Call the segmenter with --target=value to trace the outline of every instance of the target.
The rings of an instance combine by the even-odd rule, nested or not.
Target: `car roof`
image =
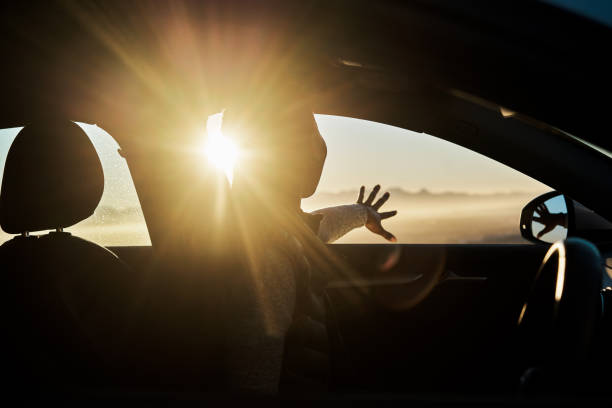
[[[386,76],[386,87],[414,87],[426,85],[463,91],[525,114],[575,135],[594,144],[611,149],[612,143],[603,131],[607,124],[607,105],[600,102],[610,91],[610,63],[605,55],[610,42],[610,29],[548,4],[540,3],[474,1],[463,3],[430,0],[405,3],[393,1],[369,2],[310,1],[289,3],[273,1],[255,5],[249,2],[206,2],[184,1],[179,8],[176,2],[93,2],[84,7],[81,3],[44,2],[38,8],[12,3],[3,5],[0,49],[4,57],[3,74],[0,83],[5,95],[3,111],[0,115],[0,126],[6,127],[19,124],[34,110],[62,109],[69,112],[82,111],[82,120],[95,113],[104,114],[101,106],[109,100],[126,100],[138,92],[149,93],[146,82],[167,81],[187,93],[196,86],[180,82],[190,78],[170,65],[159,50],[172,45],[163,37],[164,29],[181,16],[187,17],[191,28],[197,24],[198,45],[202,50],[197,57],[182,55],[175,58],[191,58],[187,63],[201,66],[209,77],[224,73],[210,68],[210,60],[226,52],[221,43],[210,41],[210,37],[225,35],[248,21],[269,31],[269,38],[276,42],[281,35],[294,52],[298,43],[303,47],[295,53],[321,78],[332,78],[335,71],[348,67],[369,70],[369,78]],[[117,76],[116,82],[141,82],[144,89],[131,89],[121,94],[122,84],[113,89],[101,77]],[[248,47],[247,36],[227,46]],[[154,101],[155,95],[140,96],[144,99]],[[161,78],[165,73],[175,74],[168,78]]]

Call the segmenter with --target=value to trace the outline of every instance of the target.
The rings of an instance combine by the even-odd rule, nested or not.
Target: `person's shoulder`
[[[307,213],[300,210],[300,216],[303,222],[310,228],[313,233],[317,234],[322,220],[325,215],[314,212],[316,213]]]

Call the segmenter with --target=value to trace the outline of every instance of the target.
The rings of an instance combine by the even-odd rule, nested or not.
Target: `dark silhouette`
[[[123,371],[119,368],[124,357],[120,350],[130,308],[128,303],[130,270],[113,252],[62,230],[90,216],[94,211],[102,195],[104,182],[101,164],[95,149],[82,129],[69,120],[44,120],[26,126],[18,134],[7,156],[0,200],[0,223],[4,231],[19,235],[0,246],[0,266],[2,281],[3,342],[9,352],[2,363],[9,374],[5,381],[14,391],[26,387],[29,393],[43,387],[58,392],[118,384]],[[55,231],[37,237],[29,233],[50,229]]]
[[[395,242],[396,240],[395,236],[383,228],[381,221],[396,215],[397,211],[391,211],[379,213],[378,211],[383,204],[390,198],[390,192],[385,192],[381,198],[373,204],[372,203],[380,189],[380,185],[376,185],[364,203],[363,201],[365,190],[365,186],[361,186],[357,203],[365,205],[368,209],[367,213],[368,215],[366,223],[366,227],[371,231],[381,236],[390,241]]]
[[[547,233],[551,232],[555,227],[560,226],[567,228],[567,213],[550,213],[546,204],[544,203],[539,205],[538,205],[534,211],[537,216],[533,216],[533,221],[537,222],[544,225],[544,227],[537,235],[538,239]]]
[[[379,213],[379,208],[389,199],[389,192],[374,202],[380,186],[376,185],[364,203],[365,187],[362,187],[356,204],[327,208],[308,214],[301,211],[300,200],[313,194],[319,181],[326,155],[326,146],[318,130],[312,111],[280,99],[266,107],[270,110],[253,115],[249,107],[225,110],[223,121],[224,134],[243,135],[239,142],[246,151],[246,160],[235,174],[233,190],[236,218],[240,219],[238,239],[242,242],[245,256],[242,278],[233,284],[235,294],[231,303],[236,309],[236,318],[232,325],[229,375],[231,385],[241,393],[271,395],[278,393],[290,394],[326,391],[330,372],[329,351],[324,286],[334,275],[333,262],[323,243],[334,240],[355,228],[363,226],[393,242],[396,238],[382,227],[381,221],[394,215],[395,211]]]

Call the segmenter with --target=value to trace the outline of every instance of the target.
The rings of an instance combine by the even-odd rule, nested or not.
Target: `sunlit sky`
[[[317,192],[334,192],[358,189],[360,185],[372,186],[379,184],[389,188],[393,187],[411,191],[425,189],[435,192],[450,191],[477,193],[485,193],[519,191],[525,192],[541,190],[542,184],[508,167],[475,152],[433,136],[375,122],[351,118],[317,114],[315,116],[320,131],[328,146],[328,155]],[[209,129],[219,128],[221,119],[221,114],[211,116]]]
[[[462,147],[432,136],[378,123],[357,119],[316,114],[316,120],[328,147],[328,154],[317,193],[357,191],[362,184],[370,188],[379,183],[385,189],[398,188],[408,191],[428,190],[432,192],[503,193],[511,192],[542,193],[546,186],[510,168]],[[126,162],[117,152],[119,146],[115,140],[99,126],[78,123],[90,137],[100,156],[105,176],[105,190],[96,216],[74,227],[75,233],[84,232],[88,238],[106,245],[124,245],[134,241],[144,245],[149,242],[137,195]],[[7,151],[20,128],[0,130],[0,179],[3,175]],[[120,220],[108,220],[113,214],[122,214],[135,207],[137,212]],[[221,115],[212,115],[207,127],[212,130],[220,124]],[[119,224],[128,229],[119,235],[118,229],[103,231],[99,228],[110,223],[116,228]],[[318,200],[316,192],[315,197],[303,202],[306,209]],[[116,213],[102,211],[103,207],[117,209]],[[0,233],[0,242],[9,237],[5,234]],[[202,138],[204,143],[207,134],[203,129]],[[208,160],[204,153],[201,160]],[[132,234],[127,242],[126,235]]]
[[[316,115],[317,122],[328,147],[328,154],[318,191],[333,192],[358,189],[360,185],[372,186],[379,183],[388,188],[397,187],[411,191],[425,188],[433,192],[452,191],[482,193],[541,190],[542,184],[506,166],[470,150],[432,136],[370,121],[326,115]],[[124,207],[132,205],[137,199],[131,181],[125,179],[126,163],[116,152],[120,145],[99,126],[78,123],[89,134],[101,157],[106,180],[103,204]],[[3,174],[6,154],[19,128],[0,130],[0,180]],[[211,121],[220,121],[220,115],[213,115]]]
[[[468,149],[432,136],[374,122],[356,119],[323,115],[316,115],[319,130],[324,137],[328,146],[328,154],[319,190],[324,191],[332,191],[358,188],[362,184],[372,186],[379,183],[388,187],[397,187],[407,190],[417,190],[425,188],[431,191],[456,191],[481,193],[538,190],[542,187],[540,183],[506,166]]]

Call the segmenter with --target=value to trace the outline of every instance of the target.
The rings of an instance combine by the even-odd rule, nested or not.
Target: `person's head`
[[[234,188],[251,191],[265,199],[272,199],[290,203],[297,203],[301,199],[313,194],[318,184],[327,152],[325,143],[319,132],[312,111],[296,102],[288,101],[284,103],[277,101],[263,105],[253,106],[228,106],[223,115],[222,130],[224,134],[235,139],[239,144],[243,154],[235,169]]]

